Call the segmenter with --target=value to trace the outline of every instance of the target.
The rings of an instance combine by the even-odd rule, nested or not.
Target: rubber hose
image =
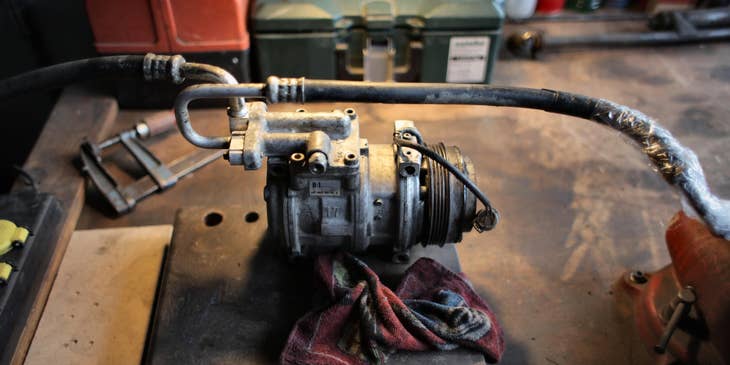
[[[96,79],[124,77],[142,77],[144,55],[125,55],[123,56],[110,56],[85,59],[67,62],[38,69],[6,79],[0,81],[0,100],[6,99],[25,94],[29,92],[62,87],[74,83]]]

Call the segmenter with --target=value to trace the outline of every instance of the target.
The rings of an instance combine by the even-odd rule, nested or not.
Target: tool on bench
[[[648,19],[648,27],[653,31],[647,32],[612,33],[589,35],[565,36],[550,36],[538,31],[522,31],[514,33],[507,39],[507,47],[515,56],[536,58],[541,51],[575,47],[619,47],[673,45],[717,41],[730,40],[730,7],[708,9],[661,12]]]
[[[223,151],[218,151],[199,150],[172,162],[169,167],[163,163],[142,144],[142,140],[165,133],[175,127],[175,117],[172,112],[167,111],[154,114],[144,119],[134,127],[98,144],[94,144],[88,141],[82,142],[80,155],[82,172],[89,177],[92,182],[119,215],[129,212],[136,204],[140,200],[158,191],[162,191],[175,185],[179,179],[210,163],[223,155]],[[120,186],[103,164],[102,151],[116,144],[124,146],[148,174],[127,186]]]

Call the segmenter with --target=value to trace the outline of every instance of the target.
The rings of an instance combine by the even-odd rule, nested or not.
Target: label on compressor
[[[309,196],[341,196],[341,182],[338,180],[312,180],[309,184]]]

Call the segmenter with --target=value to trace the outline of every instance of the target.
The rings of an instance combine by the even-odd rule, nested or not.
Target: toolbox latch
[[[363,50],[363,79],[366,81],[394,81],[394,64],[395,50],[392,45],[391,38],[375,38],[367,37],[367,46]]]
[[[391,1],[383,0],[373,0],[371,1],[365,1],[361,2],[361,12],[367,28],[371,30],[391,29],[395,24],[395,19],[394,12],[395,6]]]

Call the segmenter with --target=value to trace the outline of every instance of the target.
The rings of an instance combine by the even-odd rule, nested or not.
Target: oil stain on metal
[[[603,59],[597,62],[596,67],[598,76],[605,79],[613,79],[634,80],[643,83],[656,86],[668,85],[673,83],[673,80],[664,76],[656,74],[653,74],[648,70],[626,61],[622,59],[615,59]]]
[[[712,79],[715,79],[721,81],[730,82],[730,66],[728,65],[721,65],[717,66],[712,69],[710,74]]]
[[[678,118],[676,126],[677,134],[709,136],[718,136],[728,134],[730,127],[726,124],[718,120],[710,108],[695,105],[687,108],[682,111]]]

